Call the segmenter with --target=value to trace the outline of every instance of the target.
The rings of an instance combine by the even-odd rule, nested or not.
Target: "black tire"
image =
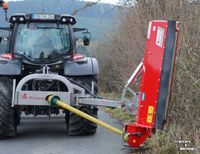
[[[21,116],[19,115],[21,115],[20,111],[16,108],[15,109],[15,119],[16,125],[19,125],[21,120]]]
[[[92,135],[96,133],[97,128],[97,124],[91,122],[85,119],[80,117],[77,115],[73,113],[70,113],[68,129],[68,134],[72,136],[83,135]],[[88,106],[80,106],[76,108],[83,112],[88,114],[96,118],[98,118],[97,115],[98,109],[96,108],[92,108]]]
[[[97,124],[91,122],[83,118],[82,118],[75,114],[70,112],[71,113],[67,112],[65,118],[66,116],[66,121],[68,124],[68,134],[72,136],[83,135],[92,135],[96,133],[97,128]],[[86,76],[88,77],[83,76],[85,77],[80,77],[73,79],[77,82],[81,84],[87,88],[89,90],[91,90],[91,82],[94,81],[94,94],[96,95],[98,91],[97,82],[97,80],[95,76]],[[76,107],[76,108],[96,118],[98,118],[98,108],[89,106],[80,106]],[[88,92],[87,92],[85,93],[90,93]]]
[[[2,78],[0,78],[0,138],[2,138],[11,137],[16,135],[17,127],[16,128],[15,113],[15,109],[11,107],[12,95],[12,80],[8,78],[4,77]]]

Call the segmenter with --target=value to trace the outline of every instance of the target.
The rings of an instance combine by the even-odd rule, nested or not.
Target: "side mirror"
[[[91,37],[91,33],[89,32],[83,32],[83,43],[85,46],[89,46],[90,45]]]

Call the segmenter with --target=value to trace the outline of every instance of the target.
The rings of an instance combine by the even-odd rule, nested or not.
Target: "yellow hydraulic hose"
[[[50,105],[57,105],[63,108],[80,116],[81,117],[86,119],[103,127],[119,135],[123,135],[123,132],[122,131],[107,124],[87,114],[67,104],[66,104],[59,99],[59,97],[51,95],[48,95],[46,99]]]

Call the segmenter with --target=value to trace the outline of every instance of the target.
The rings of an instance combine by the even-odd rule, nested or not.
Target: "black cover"
[[[176,37],[176,21],[168,21],[168,26],[167,37],[165,47],[163,62],[162,67],[160,84],[159,91],[158,102],[157,106],[155,128],[158,129],[162,129],[164,124],[166,120],[168,104],[169,100],[170,90],[170,86],[172,78],[172,73],[174,62],[175,55]]]

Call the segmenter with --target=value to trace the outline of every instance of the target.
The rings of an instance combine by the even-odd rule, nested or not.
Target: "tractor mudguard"
[[[0,75],[20,75],[21,73],[21,69],[22,63],[20,59],[8,60],[1,60],[0,58]]]
[[[99,69],[97,60],[94,58],[87,58],[86,62],[82,62],[66,61],[64,63],[64,75],[71,76],[80,76],[91,75],[95,75],[99,73]]]

